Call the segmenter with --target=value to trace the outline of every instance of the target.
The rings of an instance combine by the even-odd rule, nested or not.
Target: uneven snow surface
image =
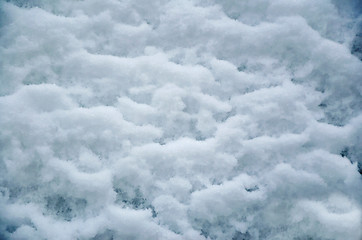
[[[54,0],[10,1],[0,2],[0,239],[53,240],[91,239],[98,240],[170,240],[177,239],[200,240],[204,239],[235,240],[270,239],[303,240],[359,240],[361,236],[362,200],[362,181],[357,165],[362,163],[362,63],[352,50],[361,20],[359,1],[305,0],[154,0]]]

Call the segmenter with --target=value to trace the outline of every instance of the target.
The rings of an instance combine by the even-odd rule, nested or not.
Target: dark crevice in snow
[[[232,239],[233,240],[251,240],[252,238],[252,237],[249,232],[242,233],[240,232],[236,232]]]
[[[352,44],[351,53],[358,57],[362,62],[362,19],[359,24],[357,29],[358,29],[356,34],[353,40]]]

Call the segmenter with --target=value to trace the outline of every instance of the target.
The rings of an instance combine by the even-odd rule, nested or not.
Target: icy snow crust
[[[119,1],[115,0],[59,1],[3,1],[1,5],[0,70],[0,239],[48,239],[52,240],[87,239],[224,239],[236,240],[247,239],[328,239],[359,240],[361,236],[361,218],[362,186],[357,164],[361,160],[362,132],[361,95],[362,63],[350,52],[359,14],[339,10],[328,0],[309,1],[305,0],[183,1]]]

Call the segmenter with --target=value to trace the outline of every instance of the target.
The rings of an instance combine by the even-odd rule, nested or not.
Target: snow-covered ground
[[[0,239],[99,240],[113,239],[168,240],[178,239],[199,240],[205,239],[236,240],[266,239],[321,240],[333,239],[359,240],[361,236],[362,200],[362,182],[357,163],[362,162],[362,64],[358,47],[362,4],[358,1],[302,0],[82,0],[26,0],[0,2]]]

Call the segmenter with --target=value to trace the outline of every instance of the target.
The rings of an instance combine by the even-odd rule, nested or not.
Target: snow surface
[[[359,1],[299,0],[178,0],[92,0],[14,1],[0,2],[0,239],[47,239],[51,240],[88,239],[188,239],[192,240],[211,239],[235,240],[262,239],[324,239],[359,240],[361,236],[362,200],[362,184],[357,162],[362,162],[362,63],[351,51],[361,18]]]

